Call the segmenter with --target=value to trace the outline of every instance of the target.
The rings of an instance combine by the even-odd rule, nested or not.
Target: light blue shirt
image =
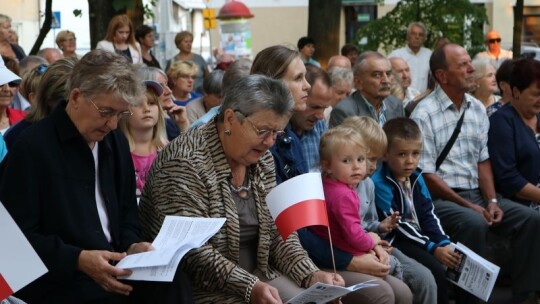
[[[213,108],[212,108],[205,114],[190,125],[190,129],[199,127],[200,126],[207,123],[208,122],[214,118],[219,113],[220,109],[221,106],[217,106]]]

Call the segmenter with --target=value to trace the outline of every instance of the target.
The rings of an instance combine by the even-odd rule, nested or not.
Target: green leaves
[[[484,7],[472,4],[469,0],[401,0],[394,9],[380,19],[372,21],[357,32],[356,37],[357,42],[367,42],[359,45],[362,51],[367,50],[377,50],[382,47],[387,53],[406,44],[406,32],[408,24],[415,21],[420,21],[425,24],[429,32],[425,46],[431,48],[438,37],[443,36],[453,42],[463,45],[467,48],[473,48],[483,44],[483,24],[489,22]]]

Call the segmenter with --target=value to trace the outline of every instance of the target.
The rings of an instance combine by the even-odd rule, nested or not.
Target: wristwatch
[[[497,205],[500,205],[499,200],[498,202],[497,198],[493,198],[489,200],[489,203],[493,203]]]

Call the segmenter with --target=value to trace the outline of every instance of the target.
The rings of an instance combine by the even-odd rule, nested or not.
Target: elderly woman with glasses
[[[267,194],[276,185],[273,158],[268,150],[280,136],[291,115],[294,104],[290,91],[282,82],[260,75],[252,75],[241,79],[226,91],[221,109],[217,117],[205,125],[182,134],[165,148],[156,160],[150,172],[140,203],[140,214],[147,241],[155,238],[166,215],[178,215],[194,217],[223,217],[227,220],[219,232],[200,248],[192,250],[184,257],[181,265],[190,277],[194,285],[194,298],[196,303],[280,303],[291,298],[305,288],[317,282],[344,285],[341,276],[321,271],[317,268],[302,248],[295,233],[283,242],[277,231],[265,201]]]
[[[151,245],[142,241],[139,231],[135,193],[134,171],[127,140],[120,131],[115,130],[121,117],[131,115],[130,106],[138,104],[142,91],[142,83],[135,75],[133,66],[122,56],[102,50],[94,50],[83,57],[74,67],[67,84],[68,93],[67,100],[60,101],[50,114],[20,135],[0,166],[0,199],[17,223],[48,269],[46,274],[17,292],[16,296],[30,303],[113,303],[134,290],[130,283],[118,281],[117,277],[129,275],[130,271],[118,268],[113,265],[127,255],[150,250]]]
[[[167,71],[168,78],[171,85],[173,102],[178,105],[182,106],[186,106],[188,103],[197,98],[202,97],[202,94],[195,92],[194,89],[195,80],[198,68],[196,64],[192,61],[186,60],[181,60],[173,63]]]

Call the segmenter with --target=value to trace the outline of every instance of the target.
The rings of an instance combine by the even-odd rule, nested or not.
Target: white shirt
[[[480,58],[490,59],[490,62],[498,69],[502,62],[506,60],[507,59],[512,59],[513,57],[513,53],[514,52],[503,49],[501,49],[498,57],[488,51],[489,50],[482,52],[478,53],[475,57],[475,59]]]
[[[432,51],[422,46],[416,55],[407,45],[405,47],[392,51],[388,57],[388,58],[397,57],[404,59],[407,63],[410,69],[412,81],[411,86],[421,92],[425,91],[427,87],[429,72],[430,69],[429,64],[429,60],[431,56]]]
[[[92,148],[92,153],[94,158],[95,166],[95,196],[97,207],[98,213],[103,231],[110,244],[112,241],[111,233],[110,231],[109,220],[104,200],[101,192],[99,180],[99,176],[98,147],[100,143],[96,142],[93,149]]]

